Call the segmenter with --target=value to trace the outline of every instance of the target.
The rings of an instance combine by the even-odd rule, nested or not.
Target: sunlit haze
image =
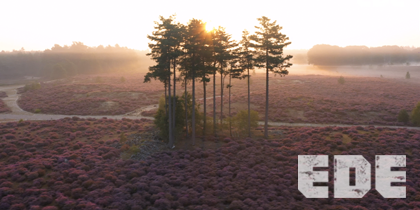
[[[177,15],[177,21],[184,23],[193,18],[201,19],[212,27],[222,26],[238,41],[241,36],[241,32],[246,29],[252,32],[258,23],[257,18],[264,15],[277,22],[283,28],[282,32],[287,35],[292,43],[288,49],[308,49],[317,44],[327,44],[343,46],[352,45],[380,46],[385,45],[413,46],[420,47],[420,17],[419,13],[420,1],[416,0],[393,1],[377,0],[366,1],[362,0],[341,1],[331,0],[315,1],[311,0],[305,1],[223,1],[219,0],[211,1],[104,1],[91,1],[1,1],[0,6],[0,19],[2,23],[0,34],[0,50],[10,51],[14,49],[18,50],[23,47],[27,50],[42,50],[51,48],[54,44],[69,45],[74,41],[79,41],[89,46],[108,45],[118,45],[141,50],[147,49],[148,40],[146,36],[153,31],[154,21],[158,21],[160,15],[167,17],[173,14]]]

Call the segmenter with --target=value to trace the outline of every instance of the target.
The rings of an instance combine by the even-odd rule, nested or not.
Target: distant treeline
[[[148,51],[139,51],[118,46],[118,45],[105,47],[101,45],[97,47],[89,47],[80,42],[73,42],[72,46],[61,46],[57,44],[50,49],[43,51],[24,51],[24,50],[8,52],[4,51],[0,52],[0,79],[8,79],[19,78],[25,76],[46,77],[54,79],[83,74],[91,74],[128,71],[148,71],[147,66],[153,62],[145,55]]]
[[[364,46],[351,46],[343,47],[327,45],[323,44],[324,45],[316,45],[309,50],[307,54],[308,64],[328,66],[335,65],[393,65],[398,64],[411,65],[409,63],[420,62],[420,48],[406,48],[398,46],[391,46],[371,47],[371,48]]]

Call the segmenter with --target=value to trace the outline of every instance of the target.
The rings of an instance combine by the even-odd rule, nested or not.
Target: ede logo
[[[371,182],[371,165],[362,155],[334,155],[334,198],[361,198],[370,190]],[[375,155],[375,189],[385,198],[406,198],[406,186],[391,186],[391,182],[406,182],[406,171],[391,171],[391,167],[406,167],[406,155]],[[313,186],[313,182],[328,182],[328,171],[314,171],[313,167],[328,167],[328,155],[298,155],[298,190],[307,198],[328,198],[328,186]],[[355,168],[355,177],[356,181],[354,186],[350,186],[349,182],[350,174],[350,168]]]

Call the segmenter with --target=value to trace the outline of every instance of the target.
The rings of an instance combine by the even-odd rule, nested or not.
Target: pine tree
[[[249,32],[245,30],[242,35],[242,40],[240,41],[241,49],[240,47],[239,58],[240,66],[244,71],[247,70],[247,74],[243,76],[248,79],[247,80],[248,105],[248,125],[247,123],[248,131],[248,137],[251,137],[251,120],[250,99],[250,79],[251,75],[250,74],[250,70],[254,68],[254,56],[255,52],[251,50],[250,45]]]
[[[171,96],[171,63],[174,64],[174,73],[176,69],[176,60],[180,55],[179,45],[182,39],[181,32],[180,24],[174,24],[173,22],[175,17],[171,16],[166,19],[160,15],[160,22],[155,22],[156,26],[154,28],[157,30],[153,32],[153,35],[146,36],[153,42],[148,44],[150,49],[151,49],[151,53],[146,54],[152,57],[152,59],[156,61],[157,64],[155,66],[149,67],[149,72],[145,76],[144,82],[148,82],[151,78],[158,79],[164,82],[165,86],[165,104],[169,104],[168,110],[169,142],[168,146],[173,149],[174,145],[174,135],[173,130],[175,127],[173,119],[175,115],[172,114],[175,108],[176,104],[172,102],[172,98],[177,98]],[[169,101],[166,97],[166,86],[167,90]]]
[[[200,78],[200,70],[204,69],[204,63],[202,60],[202,55],[206,39],[205,24],[201,20],[191,19],[186,29],[184,47],[184,54],[182,64],[182,69],[187,72],[184,74],[191,76],[192,84],[192,107],[196,107],[195,94],[195,79]],[[196,128],[196,111],[194,108],[192,111],[192,142],[195,146]]]
[[[226,33],[224,28],[223,27],[219,27],[215,32],[214,36],[215,36],[213,44],[215,53],[214,54],[214,58],[218,65],[218,71],[220,75],[221,87],[221,93],[220,98],[221,96],[220,119],[220,123],[222,126],[223,122],[223,99],[224,81],[225,77],[230,74],[228,73],[230,72],[225,69],[228,67],[228,63],[232,58],[233,56],[231,50],[237,46],[237,42],[236,44],[232,39],[231,41],[231,35],[230,35]],[[214,113],[215,111],[215,102],[214,105]],[[215,98],[215,94],[214,92],[214,96]]]
[[[264,16],[258,19],[260,26],[254,26],[257,30],[254,35],[249,36],[251,41],[252,41],[250,46],[257,50],[260,53],[256,59],[256,67],[264,67],[266,70],[266,102],[265,113],[264,136],[266,138],[268,138],[268,114],[269,104],[268,106],[269,98],[269,73],[270,71],[281,76],[284,76],[288,74],[288,70],[285,69],[289,68],[292,64],[288,62],[292,57],[291,55],[283,56],[283,48],[291,44],[291,42],[286,42],[290,39],[279,31],[283,28],[276,24],[276,21],[272,22],[267,17]]]
[[[244,70],[242,67],[241,69],[238,62],[239,60],[239,53],[238,49],[236,49],[231,51],[232,55],[231,59],[229,62],[230,69],[228,70],[229,74],[229,83],[227,86],[229,89],[229,104],[228,108],[229,114],[229,128],[230,136],[232,136],[232,125],[231,106],[231,91],[232,87],[233,87],[231,82],[232,78],[235,79],[243,79],[244,77],[242,74]]]
[[[174,86],[173,88],[172,107],[172,134],[173,142],[175,142],[175,137],[176,117],[175,119],[176,113],[176,106],[178,97],[176,97],[176,72],[178,64],[183,53],[182,48],[183,41],[185,32],[185,26],[179,23],[172,24],[168,26],[170,26],[170,27],[166,29],[168,31],[169,35],[169,44],[171,48],[170,51],[170,58],[173,69],[173,82]]]
[[[208,76],[213,73],[216,68],[215,69],[214,62],[213,51],[214,51],[212,38],[213,34],[212,32],[208,32],[206,31],[204,43],[204,45],[200,54],[202,62],[202,68],[200,71],[201,80],[200,80],[203,84],[203,134],[203,138],[206,134],[207,124],[207,104],[206,87],[208,82],[210,82],[210,78]]]

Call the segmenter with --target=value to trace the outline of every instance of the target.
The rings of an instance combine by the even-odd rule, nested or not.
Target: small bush
[[[406,79],[410,79],[411,77],[409,72],[407,72],[405,77]]]
[[[41,109],[36,109],[35,108],[34,113],[41,113]]]
[[[405,109],[404,109],[400,110],[400,111],[398,115],[398,121],[401,122],[407,123],[409,120],[409,115]]]
[[[159,100],[159,107],[156,113],[154,123],[160,131],[160,136],[165,140],[169,139],[169,112],[165,112],[165,98],[163,95]],[[176,96],[175,130],[174,132],[175,136],[180,136],[182,132],[185,125],[185,115],[184,102],[185,92],[184,95],[181,97]],[[196,107],[196,132],[199,133],[200,127],[201,116],[199,113],[199,105],[197,102]],[[191,96],[189,93],[187,96],[187,101],[188,119],[192,119],[192,105]],[[172,100],[174,98],[172,95]],[[191,127],[191,124],[188,125]]]
[[[32,84],[28,84],[24,86],[24,92],[28,91],[29,90],[36,90],[40,88],[41,87],[40,83],[30,83]]]
[[[416,125],[420,126],[420,102],[419,102],[414,109],[413,108],[411,119],[412,117],[412,122]]]
[[[244,133],[246,133],[248,130],[248,111],[246,110],[240,110],[232,119],[232,124],[239,130]],[[250,124],[251,128],[249,129],[255,129],[257,126],[258,128],[258,119],[259,119],[257,111],[251,110],[250,113]]]

